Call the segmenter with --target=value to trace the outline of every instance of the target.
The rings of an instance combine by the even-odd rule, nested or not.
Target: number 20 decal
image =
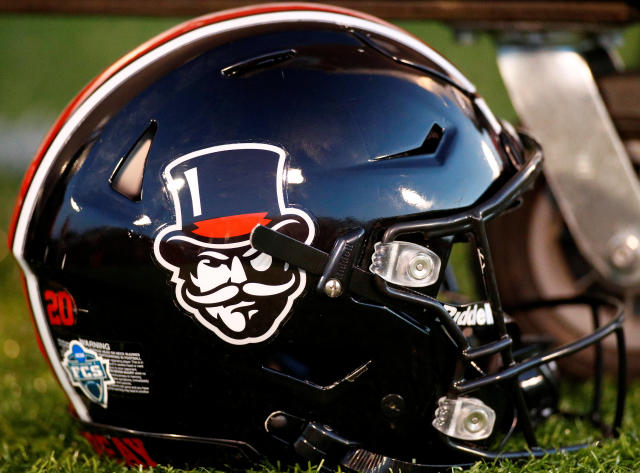
[[[63,290],[57,291],[49,290],[45,290],[43,295],[46,303],[46,310],[48,315],[49,321],[52,325],[62,325],[69,326],[75,324],[75,316],[76,310],[75,303],[72,297],[68,292]]]

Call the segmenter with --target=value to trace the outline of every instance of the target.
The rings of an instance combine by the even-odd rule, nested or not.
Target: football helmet
[[[485,230],[487,221],[513,207],[541,169],[542,155],[536,141],[495,118],[472,84],[443,57],[398,27],[357,12],[314,4],[282,4],[228,11],[190,21],[138,47],[89,84],[63,113],[46,138],[26,176],[9,239],[24,274],[26,292],[42,348],[86,436],[96,450],[132,463],[244,464],[264,457],[285,461],[319,461],[361,471],[437,469],[495,457],[525,458],[580,446],[537,447],[533,425],[556,410],[558,390],[554,360],[598,344],[605,335],[617,337],[624,365],[621,313],[587,337],[555,350],[524,342],[501,307]],[[448,257],[457,244],[470,246],[481,284],[475,301],[457,296]],[[515,430],[523,432],[530,448],[509,453],[502,446]],[[568,302],[620,309],[615,301],[585,298]],[[623,374],[613,429],[620,425],[624,395]]]

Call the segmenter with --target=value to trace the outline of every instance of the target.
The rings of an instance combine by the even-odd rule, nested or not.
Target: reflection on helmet
[[[320,461],[361,471],[424,470],[496,457],[498,447],[519,428],[529,444],[529,451],[502,453],[515,459],[579,446],[538,449],[531,424],[555,412],[558,394],[554,360],[592,345],[611,333],[622,341],[621,314],[586,338],[543,355],[540,346],[524,344],[500,304],[484,224],[513,206],[541,169],[541,152],[534,140],[502,126],[469,82],[446,60],[398,27],[359,13],[321,5],[289,4],[241,9],[198,19],[145,44],[90,84],[63,114],[34,162],[16,211],[9,243],[26,277],[28,297],[47,356],[90,442],[101,451],[111,441],[127,447],[129,463],[246,464],[264,457],[286,461]],[[480,296],[476,301],[454,296],[447,268],[453,244],[470,242],[479,276]],[[70,296],[65,325],[48,316],[52,290]],[[617,302],[585,298],[563,302],[599,307]],[[622,394],[613,425],[615,432],[622,417]]]

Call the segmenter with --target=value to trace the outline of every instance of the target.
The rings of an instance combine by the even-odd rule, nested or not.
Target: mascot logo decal
[[[258,225],[264,225],[308,244],[314,240],[315,228],[311,217],[300,209],[288,206],[285,191],[286,175],[284,150],[275,146],[256,143],[244,143],[218,146],[196,151],[180,157],[168,164],[163,174],[175,208],[176,222],[162,230],[155,238],[154,253],[156,260],[171,273],[171,281],[175,286],[175,297],[180,306],[195,317],[197,321],[228,343],[239,345],[261,342],[272,336],[285,319],[297,297],[303,292],[306,282],[305,272],[253,249],[250,243],[250,232]]]

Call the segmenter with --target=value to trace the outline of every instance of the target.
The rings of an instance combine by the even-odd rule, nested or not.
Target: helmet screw
[[[325,285],[325,292],[327,296],[331,298],[335,298],[339,297],[342,293],[343,289],[342,290],[342,285],[340,281],[336,279],[329,279]]]
[[[405,406],[405,402],[402,396],[395,394],[387,394],[382,398],[381,403],[381,407],[383,414],[387,417],[391,418],[395,418],[399,417],[403,413]]]
[[[433,263],[430,258],[423,254],[417,254],[409,263],[409,273],[411,277],[418,280],[422,280],[428,277],[431,273],[433,269]]]
[[[282,414],[278,414],[270,417],[268,423],[270,428],[271,427],[277,429],[281,429],[287,426],[288,422],[286,417]]]
[[[612,264],[619,270],[626,270],[630,269],[637,264],[640,256],[640,239],[635,233],[629,232],[617,233],[612,239],[610,246],[610,252],[609,256]]]
[[[472,433],[476,433],[484,429],[486,425],[487,419],[485,414],[480,410],[474,410],[465,417],[464,422],[464,427],[468,432]]]

